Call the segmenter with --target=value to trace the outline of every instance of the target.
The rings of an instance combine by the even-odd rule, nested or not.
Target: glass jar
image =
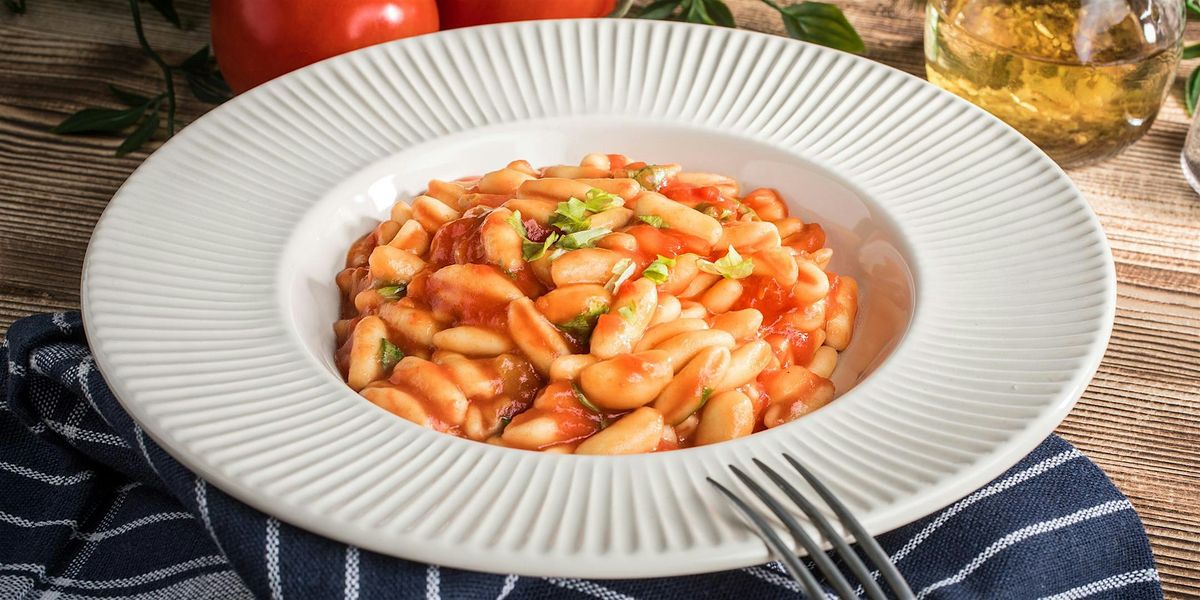
[[[976,104],[1018,129],[1064,167],[1079,166],[1112,157],[1147,132],[1171,86],[1181,54],[1184,19],[1183,0],[928,0],[925,45],[927,77],[933,83]]]

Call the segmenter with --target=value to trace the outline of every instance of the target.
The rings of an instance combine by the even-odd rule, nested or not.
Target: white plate
[[[757,33],[649,21],[588,20],[521,23],[454,31],[390,43],[336,58],[273,81],[216,109],[164,145],[122,186],[97,227],[86,260],[83,284],[84,322],[100,368],[123,404],[148,433],[184,464],[241,500],[298,526],[375,551],[462,568],[533,575],[631,577],[694,573],[761,563],[768,553],[705,482],[705,476],[731,480],[726,464],[746,466],[754,456],[779,467],[785,450],[811,465],[877,534],[915,520],[976,489],[1024,456],[1060,422],[1095,371],[1110,332],[1115,302],[1115,272],[1104,236],[1091,210],[1061,170],[1024,138],[984,112],[911,76],[854,56]],[[541,455],[446,437],[387,414],[347,389],[331,366],[334,277],[345,250],[397,198],[418,192],[427,180],[481,172],[520,157],[542,165],[576,160],[594,150],[732,174],[750,186],[778,186],[800,215],[825,224],[837,256],[833,269],[858,276],[864,295],[858,335],[836,376],[842,398],[796,423],[730,443],[661,454],[614,458]]]

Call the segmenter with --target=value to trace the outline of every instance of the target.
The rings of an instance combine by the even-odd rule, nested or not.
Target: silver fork
[[[897,598],[912,599],[916,597],[887,555],[840,500],[806,468],[790,455],[783,455],[788,463],[801,475],[838,517]],[[866,597],[874,600],[887,598],[868,568],[833,525],[815,506],[777,472],[755,458],[756,465],[817,527],[859,582]],[[851,584],[823,549],[805,530],[787,508],[736,466],[730,465],[732,471],[784,524],[792,536],[806,551],[818,570],[841,599],[859,598]],[[757,527],[765,540],[791,575],[812,598],[825,598],[825,593],[813,573],[800,560],[772,527],[765,516],[724,486],[710,478],[706,478],[742,513]]]

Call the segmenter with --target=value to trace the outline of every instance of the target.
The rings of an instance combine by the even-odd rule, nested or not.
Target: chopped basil
[[[543,257],[555,243],[561,239],[558,233],[552,232],[544,241],[540,242],[531,241],[528,237],[528,232],[522,220],[519,210],[509,215],[506,220],[520,236],[522,240],[522,256],[526,262],[535,261]]]
[[[661,217],[657,215],[642,215],[637,218],[645,223],[659,229],[667,227],[665,220]]]
[[[405,295],[407,287],[407,283],[399,283],[397,284],[389,285],[376,288],[376,292],[385,299],[392,300],[399,299]]]
[[[743,203],[739,202],[738,207],[738,213],[745,215],[749,215],[752,219],[757,220],[761,220],[755,210],[749,206]]]
[[[597,188],[592,188],[586,194],[584,204],[587,210],[596,213],[602,212],[614,207],[623,205],[623,199],[616,195]]]
[[[633,274],[636,269],[636,264],[631,259],[625,258],[617,262],[613,267],[611,271],[613,276],[605,285],[606,289],[611,293],[616,293],[619,289]]]
[[[501,434],[506,428],[510,423],[512,419],[511,417],[503,417],[498,420],[499,426],[496,434]]]
[[[591,298],[585,311],[577,315],[568,321],[557,325],[558,328],[571,334],[585,342],[589,339],[597,321],[600,316],[609,312],[609,305],[599,298]]]
[[[588,210],[584,202],[573,197],[558,204],[554,212],[550,216],[548,221],[550,225],[556,227],[564,233],[569,234],[589,229]]]
[[[522,244],[522,253],[525,261],[530,262],[541,259],[560,237],[558,233],[551,233],[543,242],[539,243],[523,239]]]
[[[661,285],[669,279],[670,273],[670,268],[674,267],[676,262],[675,259],[658,255],[657,259],[648,265],[641,275],[650,280],[657,285]]]
[[[700,401],[692,412],[688,415],[689,417],[701,411],[714,393],[714,389],[706,386],[702,388]]]
[[[549,218],[549,224],[557,228],[565,234],[570,234],[590,229],[589,218],[591,213],[597,213],[623,204],[623,200],[618,196],[596,188],[592,188],[587,191],[584,201],[574,197],[569,198],[564,202],[560,202]]]
[[[729,279],[739,279],[747,277],[753,273],[754,265],[752,259],[741,257],[731,244],[726,255],[716,261],[701,260],[697,262],[700,270],[706,272],[719,275]]]
[[[634,306],[632,304],[623,306],[618,309],[618,313],[626,322],[632,322],[636,320],[637,316],[637,312]]]
[[[558,246],[564,249],[570,250],[593,247],[600,238],[612,232],[609,228],[596,228],[579,231],[562,236],[557,243]]]
[[[404,352],[398,347],[393,344],[386,338],[381,338],[380,354],[379,359],[384,371],[389,374],[397,363],[406,356]]]
[[[528,241],[528,235],[521,217],[521,214],[519,210],[515,210],[505,219],[524,240]]]
[[[600,408],[595,405],[585,396],[580,388],[576,384],[572,383],[572,388],[575,396],[581,405],[585,407],[588,410],[600,416],[600,429],[605,429],[608,425],[607,417]]]
[[[644,189],[657,192],[666,182],[667,176],[666,171],[663,167],[656,165],[648,165],[632,173],[631,177],[641,185]]]

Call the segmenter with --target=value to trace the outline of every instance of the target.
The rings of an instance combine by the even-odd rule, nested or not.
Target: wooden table
[[[1115,160],[1070,173],[1102,221],[1116,257],[1119,299],[1114,333],[1102,366],[1079,404],[1058,430],[1102,467],[1132,501],[1146,524],[1168,597],[1200,596],[1200,199],[1184,182],[1177,159],[1189,124],[1180,102],[1184,69],[1150,134]],[[108,0],[29,0],[28,14],[16,17],[0,9],[0,333],[14,320],[31,313],[78,308],[79,272],[90,233],[111,195],[147,154],[143,151],[119,159],[112,155],[119,139],[105,136],[64,137],[47,132],[50,126],[83,106],[116,106],[106,89],[107,82],[151,94],[160,90],[159,73],[138,48],[125,3]],[[922,15],[910,0],[838,0],[868,42],[871,58],[922,76]],[[150,42],[171,62],[177,62],[207,43],[207,2],[178,0],[178,8],[190,28],[177,31],[147,8],[145,18]],[[775,17],[753,0],[729,0],[742,27],[779,33],[781,29]],[[180,114],[184,122],[196,118],[208,108],[182,92]]]

